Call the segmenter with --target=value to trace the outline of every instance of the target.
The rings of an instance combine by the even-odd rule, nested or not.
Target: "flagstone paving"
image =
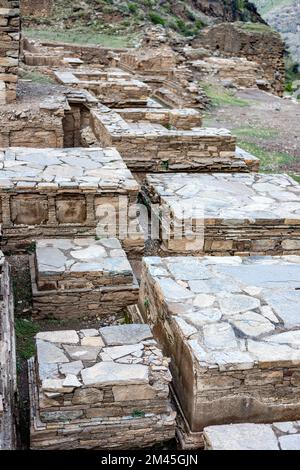
[[[151,325],[172,359],[171,367],[176,391],[192,431],[201,431],[206,425],[248,421],[267,422],[300,417],[300,319],[299,315],[300,295],[300,256],[264,257],[205,257],[201,258],[189,257],[160,258],[154,257],[144,258],[142,281],[140,292],[140,305],[145,321]]]

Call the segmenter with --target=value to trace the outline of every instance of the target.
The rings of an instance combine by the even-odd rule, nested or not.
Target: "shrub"
[[[160,25],[165,26],[166,20],[159,15],[155,12],[150,12],[149,15],[149,17],[152,23],[156,25]]]
[[[128,6],[129,11],[134,14],[138,11],[138,5],[135,3],[129,3]]]

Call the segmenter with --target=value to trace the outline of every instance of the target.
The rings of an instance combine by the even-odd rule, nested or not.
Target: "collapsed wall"
[[[206,47],[214,53],[224,57],[243,57],[258,64],[262,69],[264,73],[264,78],[270,85],[273,92],[279,96],[283,96],[285,76],[284,53],[284,44],[279,34],[271,29],[264,25],[252,25],[248,23],[238,23],[223,23],[204,29],[200,34],[193,42],[193,47]]]
[[[14,102],[16,98],[16,92],[18,69],[19,53],[20,31],[20,21],[19,0],[0,0],[0,105],[3,104]]]

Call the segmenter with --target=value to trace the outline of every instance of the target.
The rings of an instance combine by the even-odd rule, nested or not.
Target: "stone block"
[[[300,279],[300,256],[248,257],[205,257],[168,257],[164,258],[150,257],[144,258],[139,304],[144,320],[149,324],[168,355],[172,358],[171,367],[175,392],[192,433],[201,433],[205,427],[214,425],[246,422],[271,423],[277,420],[300,419],[300,408],[299,403],[300,391],[298,378],[300,367],[300,327],[298,309],[300,298],[298,291]]]
[[[161,246],[167,254],[186,254],[237,255],[241,253],[245,255],[257,254],[266,255],[278,255],[299,254],[300,228],[299,210],[300,206],[300,185],[287,175],[240,174],[209,174],[196,176],[185,173],[179,173],[175,175],[147,175],[143,188],[145,200],[156,205],[153,214],[161,231]]]
[[[33,314],[40,318],[81,318],[87,315],[91,317],[108,315],[113,313],[117,314],[123,310],[126,305],[130,305],[136,303],[138,292],[138,286],[131,267],[126,255],[117,239],[106,239],[96,240],[92,238],[79,238],[65,239],[54,239],[38,240],[36,244],[36,252],[31,258],[31,275],[33,298]],[[96,336],[83,337],[82,344],[88,351],[103,346],[100,338]],[[79,356],[73,359],[82,359],[78,351]]]
[[[37,335],[37,358],[29,360],[29,374],[31,421],[31,449],[105,449],[109,448],[124,449],[146,447],[173,438],[175,434],[175,420],[176,414],[172,408],[169,399],[169,383],[171,379],[168,367],[168,363],[151,334],[136,336],[136,344],[128,344],[125,331],[125,343],[121,346],[105,346],[105,339],[111,335],[110,327],[104,327],[97,331],[87,331],[93,336],[85,336],[83,331],[44,332]],[[88,348],[82,344],[84,339],[100,339],[98,347],[93,356],[86,354]],[[123,326],[130,326],[134,335],[146,325],[132,324]],[[124,330],[121,324],[119,336],[115,330],[115,336],[121,337]],[[119,354],[112,355],[110,350],[119,348]]]

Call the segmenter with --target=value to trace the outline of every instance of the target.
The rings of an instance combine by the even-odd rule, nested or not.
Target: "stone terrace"
[[[287,175],[243,174],[220,174],[190,175],[183,172],[172,175],[147,175],[144,191],[147,201],[158,204],[160,208],[155,215],[160,218],[162,241],[162,247],[172,253],[202,253],[222,255],[277,254],[300,254],[300,185]]]
[[[113,146],[118,149],[130,169],[134,171],[172,172],[181,171],[235,171],[246,172],[258,169],[259,161],[255,158],[250,158],[236,153],[236,139],[225,129],[201,128],[201,116],[193,109],[175,109],[171,110],[155,109],[141,110],[140,114],[136,109],[117,112],[103,106],[91,110],[91,125],[96,136],[103,146]]]
[[[175,433],[175,419],[176,413],[172,410],[169,399],[169,383],[171,379],[168,367],[168,359],[164,358],[152,336],[150,328],[146,325],[131,324],[78,331],[63,331],[39,333],[36,338],[37,352],[36,360],[30,359],[29,365],[30,400],[31,404],[31,449],[75,449],[79,448],[116,449],[123,449],[145,447],[173,438]]]
[[[300,421],[292,422],[278,422],[271,425],[265,424],[255,424],[251,423],[219,426],[212,426],[205,428],[204,432],[205,446],[205,450],[278,450],[299,450],[300,446]]]
[[[171,365],[174,387],[190,429],[194,433],[200,433],[204,427],[211,425],[244,422],[273,422],[279,420],[300,419],[300,320],[299,313],[300,291],[300,256],[284,257],[228,257],[144,258],[142,282],[140,293],[140,305],[146,322],[153,327],[154,336],[163,345],[165,353],[172,358]]]
[[[117,151],[111,148],[103,149],[98,148],[44,149],[11,148],[0,151],[0,189],[3,236],[3,245],[8,246],[21,247],[25,244],[38,238],[81,236],[96,235],[96,228],[99,236],[109,235],[109,230],[116,233],[111,236],[118,236],[120,231],[119,214],[122,209],[127,214],[129,204],[136,203],[139,187]],[[131,234],[134,219],[130,227],[123,235],[123,243],[127,250],[142,251],[144,240],[137,221],[136,231]],[[106,226],[114,214],[116,225],[112,225],[106,232]]]
[[[58,71],[54,72],[56,79],[64,85],[87,90],[95,95],[104,105],[121,107],[132,106],[146,106],[151,93],[151,88],[146,84],[136,79],[130,74],[119,69],[106,69],[105,71],[97,70],[91,70],[79,69],[81,70]]]
[[[0,450],[5,450],[13,449],[16,443],[14,410],[16,389],[16,356],[15,347],[14,324],[14,316],[13,297],[10,279],[10,269],[8,263],[5,259],[2,252],[0,252],[0,280],[1,284],[0,311]]]
[[[138,286],[127,258],[118,240],[106,238],[98,241],[94,239],[74,239],[38,240],[35,255],[31,262],[31,274],[33,298],[33,315],[39,318],[50,318],[67,319],[97,317],[103,320],[105,316],[120,313],[126,306],[136,303],[138,296]]]

